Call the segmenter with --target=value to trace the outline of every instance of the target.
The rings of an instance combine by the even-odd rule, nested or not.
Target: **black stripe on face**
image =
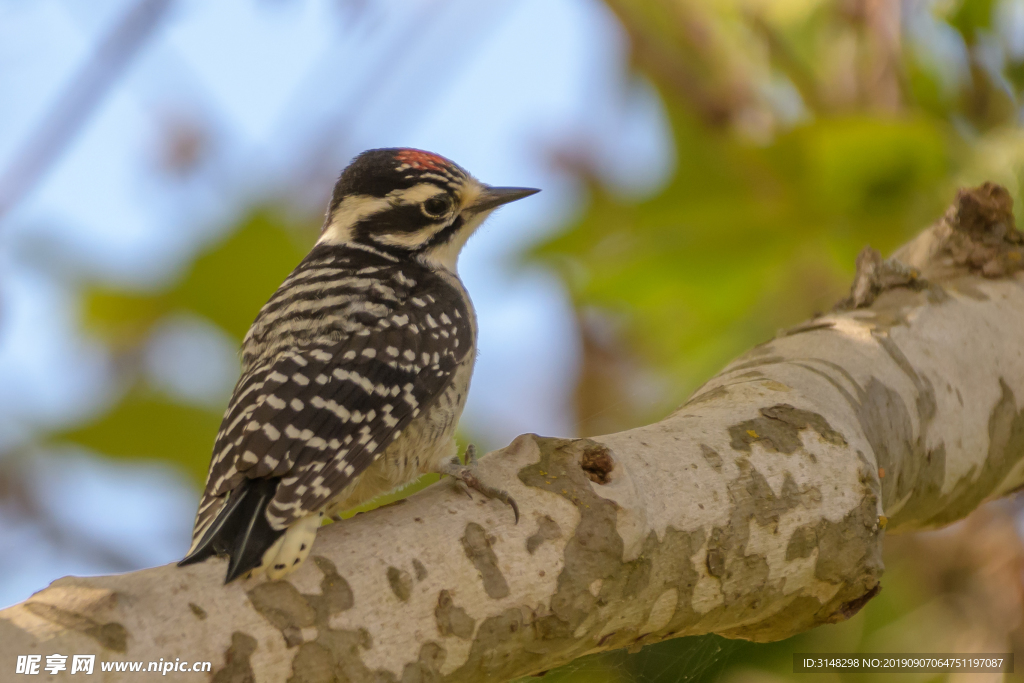
[[[425,243],[422,248],[427,249],[439,246],[450,241],[459,230],[463,227],[465,222],[464,217],[460,214],[452,224],[441,230]]]
[[[375,214],[364,219],[357,224],[354,231],[358,235],[389,234],[397,234],[414,232],[439,222],[426,216],[418,203],[399,205]]]
[[[359,222],[352,230],[353,240],[396,255],[419,251],[450,240],[463,224],[462,216],[457,216],[451,225],[445,225],[447,218],[433,219],[424,214],[419,202],[412,204],[399,205],[368,217]],[[426,231],[425,235],[415,236],[419,231]]]

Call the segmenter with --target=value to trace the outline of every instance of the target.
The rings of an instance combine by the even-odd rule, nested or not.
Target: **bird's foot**
[[[512,508],[517,525],[520,517],[518,505],[512,497],[505,491],[484,483],[476,475],[476,450],[474,445],[470,444],[467,448],[465,454],[465,464],[461,463],[457,456],[439,466],[437,472],[443,475],[447,475],[460,482],[469,489],[473,489],[489,498],[500,500]]]

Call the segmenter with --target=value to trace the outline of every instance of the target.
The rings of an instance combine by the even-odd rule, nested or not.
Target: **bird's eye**
[[[450,198],[446,195],[440,195],[426,200],[422,206],[423,212],[429,217],[434,218],[438,218],[446,214],[450,209],[452,202]]]

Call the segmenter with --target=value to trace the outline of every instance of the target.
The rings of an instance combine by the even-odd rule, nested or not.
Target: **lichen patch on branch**
[[[451,593],[447,590],[442,590],[439,594],[437,607],[435,611],[435,616],[439,633],[443,636],[453,635],[459,638],[469,640],[475,631],[475,620],[462,608],[455,605]]]
[[[1010,386],[1001,377],[999,383],[1001,391],[1000,399],[991,410],[988,430],[990,438],[987,456],[980,467],[974,468],[947,491],[943,491],[944,477],[935,476],[924,480],[921,493],[917,497],[918,505],[923,508],[928,500],[928,508],[936,511],[928,516],[908,505],[903,508],[903,515],[917,515],[918,527],[935,527],[945,525],[963,517],[995,493],[1004,493],[1000,486],[1008,480],[1010,473],[1024,464],[1024,405],[1020,404]],[[934,462],[937,473],[943,473],[946,454],[945,448],[941,446],[926,453],[926,457]],[[940,505],[935,505],[936,500],[941,501]]]
[[[335,672],[342,674],[348,680],[361,680],[387,672],[375,672],[367,668],[363,662],[360,652],[373,648],[373,640],[365,629],[348,630],[332,628],[329,621],[332,616],[352,608],[355,603],[349,584],[339,573],[332,562],[321,556],[314,556],[314,562],[323,575],[320,594],[302,594],[288,581],[267,581],[256,586],[247,592],[252,606],[271,626],[282,634],[289,649],[297,648],[291,662],[292,676],[287,683],[312,683],[316,681],[331,680]],[[224,671],[237,669],[229,656]],[[233,640],[231,648],[236,649],[237,643]]]
[[[461,540],[466,557],[470,559],[480,574],[486,594],[495,600],[509,596],[509,586],[498,565],[497,557],[491,547],[491,541],[483,527],[475,522],[471,522],[466,526],[465,533]]]
[[[618,531],[617,503],[595,494],[588,471],[581,466],[587,453],[601,452],[606,447],[589,440],[542,439],[540,462],[520,470],[519,477],[525,484],[554,492],[572,502],[580,510],[581,520],[565,547],[565,567],[559,577],[557,589],[550,602],[550,614],[539,618],[534,627],[546,644],[545,651],[556,652],[566,647],[582,648],[580,654],[592,648],[637,647],[644,642],[655,642],[665,638],[667,633],[693,623],[696,617],[690,605],[697,576],[691,557],[703,543],[703,531],[693,535],[669,529],[662,540],[652,531],[647,536],[637,557],[629,561],[623,560],[623,540]],[[669,611],[666,593],[671,590],[674,597]]]
[[[842,435],[831,427],[826,419],[818,413],[797,409],[788,404],[779,404],[760,409],[761,417],[756,418],[739,423],[729,428],[732,448],[750,453],[752,443],[757,442],[770,449],[785,454],[793,454],[802,444],[799,434],[801,430],[812,429],[826,442],[841,446],[847,445]]]
[[[225,653],[225,666],[213,674],[212,683],[247,683],[256,680],[251,661],[251,657],[258,647],[256,639],[247,634],[235,631],[232,635],[231,644]]]
[[[546,541],[560,538],[562,534],[561,529],[557,522],[548,515],[543,515],[538,520],[538,524],[537,531],[526,540],[526,551],[532,555]]]
[[[412,578],[409,573],[391,565],[387,570],[386,576],[390,587],[395,596],[402,602],[408,602],[412,592]]]
[[[121,653],[127,652],[127,632],[123,625],[115,622],[99,623],[85,615],[38,601],[26,603],[26,609],[33,614],[61,627],[82,633],[88,636],[105,649]]]

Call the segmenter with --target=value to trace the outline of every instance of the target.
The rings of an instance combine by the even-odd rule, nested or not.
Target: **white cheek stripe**
[[[443,194],[447,194],[445,190],[432,183],[419,183],[411,187],[402,189],[394,190],[388,193],[387,197],[392,200],[392,204],[413,204],[418,203],[435,196]]]
[[[393,246],[400,246],[409,248],[413,248],[428,241],[436,234],[447,227],[447,223],[442,224],[434,224],[410,233],[397,233],[373,235],[370,237],[378,244]]]
[[[369,195],[351,195],[343,200],[334,211],[330,217],[330,222],[316,243],[328,243],[337,244],[350,241],[352,236],[352,228],[361,221],[373,215],[386,210],[393,205],[388,198],[380,198]]]

